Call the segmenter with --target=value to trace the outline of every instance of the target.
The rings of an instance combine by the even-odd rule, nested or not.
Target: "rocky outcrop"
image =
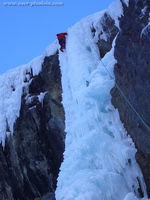
[[[104,13],[104,17],[102,18],[101,25],[102,29],[100,33],[99,34],[98,38],[99,38],[97,43],[99,50],[101,59],[102,58],[103,58],[105,54],[111,50],[112,46],[113,39],[114,39],[117,34],[119,30],[117,26],[115,25],[115,21],[106,13]],[[104,33],[106,38],[104,39],[103,39],[102,35],[103,37]]]
[[[62,88],[61,87],[61,75],[59,66],[58,53],[56,54],[45,58],[42,66],[42,70],[38,76],[33,77],[32,70],[29,74],[31,83],[28,88],[24,88],[21,105],[20,116],[16,121],[14,125],[14,134],[8,137],[7,136],[4,151],[0,145],[0,200],[29,200],[50,198],[51,200],[55,199],[54,194],[60,165],[63,159],[63,154],[65,145],[64,140],[65,140],[64,123],[64,110],[61,101]]]
[[[150,108],[149,104],[150,100],[150,53],[149,49],[150,45],[150,25],[149,21],[150,5],[150,1],[146,0],[139,0],[135,1],[131,0],[129,2],[129,7],[124,17],[120,21],[120,27],[121,29],[118,36],[116,40],[115,51],[115,57],[117,61],[114,71],[116,79],[116,82],[124,94],[146,124],[150,127]],[[112,96],[112,102],[119,112],[121,120],[124,124],[124,126],[132,138],[136,146],[137,150],[136,158],[142,170],[147,187],[148,194],[150,198],[150,194],[150,136],[150,132],[144,124],[130,106],[116,87],[114,87],[111,92]]]
[[[112,46],[112,43],[117,34],[118,34],[119,30],[119,29],[115,23],[115,20],[108,14],[110,13],[106,11],[100,22],[100,25],[101,29],[97,31],[99,32],[98,36],[98,40],[97,45],[99,49],[100,56],[102,59],[105,55],[107,53],[111,50]],[[120,1],[122,5],[123,11],[123,15],[125,14],[127,10],[127,5],[123,2],[125,1],[121,0]],[[91,31],[95,34],[96,29],[93,27]]]

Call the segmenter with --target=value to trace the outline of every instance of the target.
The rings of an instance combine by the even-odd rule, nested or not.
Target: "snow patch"
[[[43,101],[44,97],[47,92],[43,92],[45,93],[40,93],[40,95],[38,95],[39,102],[42,104],[43,107]]]
[[[5,144],[5,139],[7,135],[12,134],[13,134],[13,127],[14,123],[19,116],[20,115],[21,99],[23,92],[28,93],[28,87],[31,81],[30,80],[32,76],[34,76],[38,75],[42,68],[42,64],[44,60],[45,56],[53,55],[57,50],[57,45],[56,40],[55,42],[48,46],[43,55],[37,57],[27,64],[16,68],[9,71],[2,75],[0,75],[0,128],[0,143],[1,141],[4,148]],[[41,93],[39,96],[39,101],[42,103],[45,93]]]
[[[144,16],[146,14],[147,6],[145,6],[142,10],[142,15]]]
[[[14,70],[10,70],[4,74],[0,76],[0,112],[0,128],[1,126],[0,133],[0,141],[1,141],[3,146],[5,145],[5,141],[6,133],[10,132],[12,135],[13,131],[13,125],[17,117],[19,117],[20,108],[21,102],[21,98],[23,90],[23,88],[27,86],[28,84],[29,83],[24,83],[25,73],[25,66],[21,66],[23,67],[19,67]]]
[[[113,20],[114,18],[115,24],[119,29],[119,19],[123,14],[123,9],[122,4],[120,0],[116,0],[118,1],[113,2],[109,7],[107,11],[107,15],[108,13],[110,15]]]
[[[44,57],[48,56],[53,55],[55,54],[58,48],[58,42],[56,39],[54,42],[47,47],[43,54]]]
[[[129,4],[129,0],[123,0],[123,1],[127,6],[128,8]]]
[[[124,200],[138,200],[138,198],[132,193],[128,193],[126,197],[125,196]]]
[[[147,26],[142,29],[140,37],[141,39],[143,36],[144,35],[148,35],[150,32],[150,22],[148,22]]]

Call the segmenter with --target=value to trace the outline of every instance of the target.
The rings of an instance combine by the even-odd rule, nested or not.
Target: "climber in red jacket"
[[[66,48],[66,35],[69,35],[66,33],[61,33],[56,35],[58,40],[61,47],[60,48],[60,49],[63,53],[64,51],[62,50]]]

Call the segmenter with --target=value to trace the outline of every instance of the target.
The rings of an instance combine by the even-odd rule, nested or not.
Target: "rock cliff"
[[[150,53],[149,49],[150,45],[150,25],[149,21],[150,5],[150,1],[146,0],[137,0],[139,1],[129,0],[129,6],[125,15],[120,21],[120,29],[119,34],[116,40],[115,51],[115,57],[117,61],[114,70],[116,81],[117,84],[139,115],[150,128],[150,120],[149,116],[150,112],[150,108],[149,104],[150,100]],[[115,86],[111,91],[112,97],[112,102],[119,112],[121,119],[124,124],[124,126],[132,138],[134,142],[137,149],[136,159],[140,166],[142,170],[147,187],[149,198],[150,196],[150,136],[150,132],[144,124],[133,110],[129,105],[120,92]]]
[[[14,131],[13,136],[7,136],[4,151],[0,145],[0,200],[25,200],[39,198],[49,193],[49,198],[54,199],[54,193],[56,185],[59,168],[63,158],[64,144],[65,135],[64,128],[64,111],[61,102],[61,95],[62,91],[61,84],[61,75],[59,67],[58,54],[57,52],[56,54],[45,58],[42,66],[42,70],[38,76],[33,77],[32,72],[29,75],[32,81],[28,88],[24,88],[24,92],[21,103],[20,117],[16,121],[14,125]]]

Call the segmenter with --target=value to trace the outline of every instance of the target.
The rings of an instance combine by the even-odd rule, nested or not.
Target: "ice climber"
[[[60,46],[60,51],[65,52],[62,50],[66,48],[66,35],[69,35],[66,33],[61,33],[56,35],[58,40],[61,47]]]

